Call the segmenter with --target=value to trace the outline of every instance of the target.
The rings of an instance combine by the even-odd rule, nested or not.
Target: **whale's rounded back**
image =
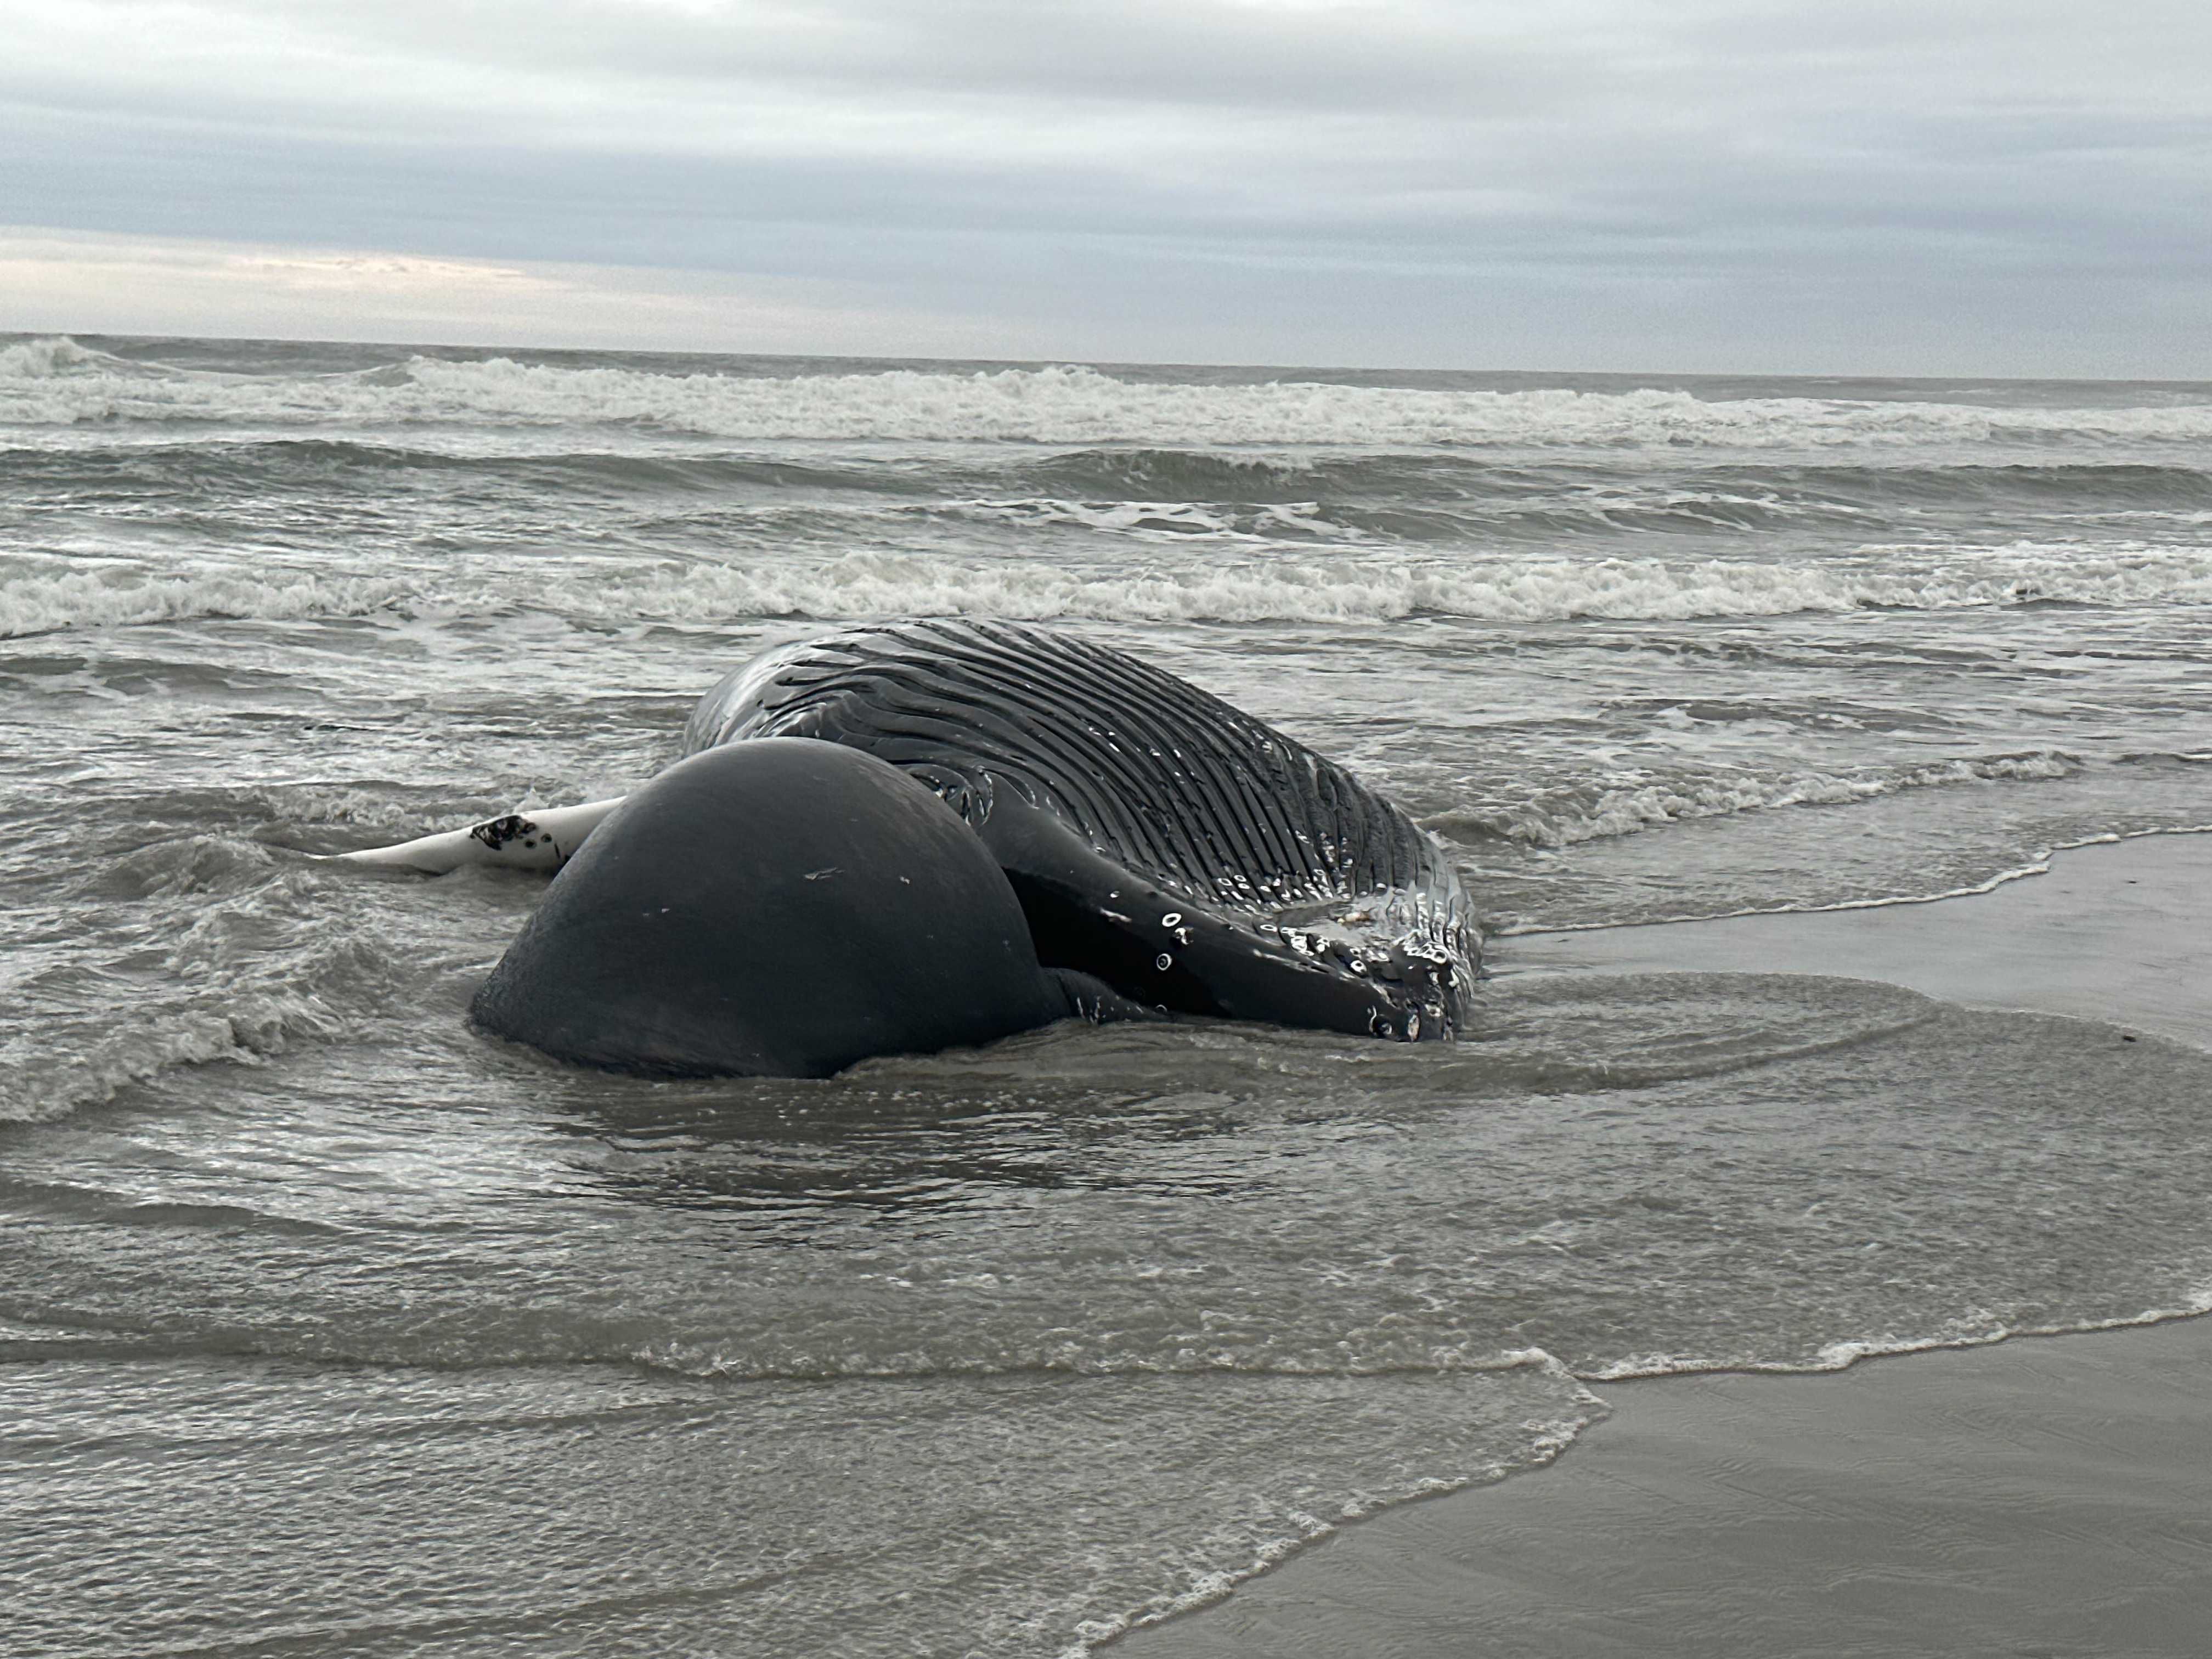
[[[703,750],[659,775],[594,830],[475,997],[471,1017],[482,1029],[569,1061],[653,1075],[826,1076],[869,1055],[977,1044],[1066,1016],[1067,1001],[1039,966],[1020,902],[988,849],[932,791],[894,766],[847,745],[802,738],[772,738]]]
[[[1343,768],[1188,681],[1097,641],[1022,623],[937,618],[858,625],[776,648],[728,676],[695,708],[685,732],[690,751],[795,736],[833,740],[885,759],[930,787],[980,835],[1015,886],[1047,966],[1080,969],[1140,1006],[1401,1039],[1449,1039],[1467,1024],[1481,956],[1476,915],[1451,857],[1431,833]]]

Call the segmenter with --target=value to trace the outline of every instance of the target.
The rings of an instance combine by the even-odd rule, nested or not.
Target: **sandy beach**
[[[2201,1656],[2212,1600],[2212,1320],[2186,1321],[1866,1360],[1842,1372],[1808,1376],[1713,1374],[1600,1384],[1612,1414],[1547,1469],[1399,1508],[1345,1529],[1211,1608],[1128,1635],[1115,1650],[1158,1659],[1238,1655],[1872,1656],[1875,1655]],[[2025,1009],[2099,1020],[2202,1048],[2212,1036],[2212,836],[2160,836],[2063,852],[2047,871],[1984,893],[1922,904],[1529,936],[1500,941],[1500,975],[1683,970],[1822,973],[1886,981],[1975,1006]]]

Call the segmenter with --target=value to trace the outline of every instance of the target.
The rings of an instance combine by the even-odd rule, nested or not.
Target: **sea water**
[[[1692,1367],[1831,1367],[1860,1352],[2120,1322],[2205,1304],[2212,1287],[2212,1054],[2077,1021],[1962,1010],[1864,981],[1715,975],[1496,977],[1467,1042],[1414,1047],[1222,1024],[1052,1029],[972,1053],[871,1061],[830,1082],[648,1083],[569,1070],[469,1032],[466,1000],[542,891],[542,878],[477,871],[434,880],[313,860],[505,810],[618,794],[673,758],[690,702],[750,653],[854,618],[945,613],[1042,619],[1147,657],[1347,763],[1448,840],[1509,968],[1515,932],[1921,897],[1997,882],[2072,842],[2212,822],[2212,386],[1441,374],[838,361],[11,337],[0,340],[0,1594],[15,1654],[1061,1655],[1210,1596],[1354,1516],[1548,1460],[1601,1413],[1606,1378]]]

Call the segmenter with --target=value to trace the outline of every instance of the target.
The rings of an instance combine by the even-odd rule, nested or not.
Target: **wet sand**
[[[1498,973],[1594,969],[1615,972],[1709,971],[1822,973],[1889,981],[1972,1006],[2031,1010],[2100,1020],[2212,1048],[2212,834],[2155,835],[2058,853],[2047,872],[2020,878],[1984,893],[1929,902],[1507,938],[1495,942]]]
[[[1817,1659],[1905,1655],[2198,1658],[2212,1650],[2212,1318],[1888,1358],[1820,1376],[1723,1374],[1601,1384],[1613,1413],[1550,1468],[1389,1511],[1341,1532],[1211,1608],[1128,1635],[1113,1649],[1119,1659],[1257,1659],[1257,1656],[1559,1656],[1560,1659]],[[1978,895],[1919,905],[1536,936],[1499,941],[1500,973],[1685,970],[1820,973],[1886,980],[1962,1003],[2072,1014],[2212,1048],[2212,835],[2145,837],[2058,854],[2050,872]]]

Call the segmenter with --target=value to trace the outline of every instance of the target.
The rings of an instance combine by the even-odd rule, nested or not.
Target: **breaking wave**
[[[312,994],[263,991],[245,997],[231,1010],[181,1009],[127,1018],[74,1053],[58,1057],[14,1055],[9,1082],[0,1087],[0,1122],[45,1121],[109,1100],[125,1089],[175,1068],[223,1062],[259,1066],[301,1041],[333,1041],[346,1029],[339,1017]]]
[[[0,585],[0,638],[14,638],[70,628],[111,626],[223,617],[277,620],[365,615],[388,605],[408,592],[408,584],[392,579],[327,577],[298,574],[259,578],[237,571],[217,569],[161,574],[74,572],[10,580]]]
[[[1705,399],[1679,389],[1502,391],[1360,386],[1292,379],[1231,386],[1133,381],[1084,366],[992,368],[908,368],[824,374],[672,373],[626,366],[576,367],[495,358],[465,361],[418,356],[380,368],[338,374],[250,374],[173,368],[131,361],[57,337],[0,347],[0,423],[32,426],[175,422],[377,425],[459,422],[477,426],[621,426],[732,439],[1420,448],[1510,446],[1758,449],[1904,448],[1930,444],[2201,443],[2212,439],[2212,405],[2027,407],[1807,397]]]
[[[811,569],[698,565],[665,569],[641,579],[554,584],[539,591],[553,604],[581,615],[690,620],[744,615],[856,619],[890,615],[986,616],[1022,619],[1370,622],[1431,613],[1511,624],[1581,617],[1654,620],[1751,617],[1877,608],[1934,611],[2057,602],[2103,605],[2212,602],[2212,555],[2124,561],[1994,560],[1984,568],[1908,575],[1787,565],[1533,559],[1469,565],[1399,560],[1264,558],[1132,574],[1087,575],[1035,562],[981,564],[910,554],[852,554]]]
[[[1091,574],[1033,561],[992,562],[880,551],[849,554],[819,563],[661,564],[641,570],[550,562],[450,579],[250,574],[224,568],[179,573],[76,572],[15,578],[0,586],[0,638],[61,629],[222,617],[292,620],[432,611],[459,616],[550,611],[597,624],[647,621],[717,623],[751,617],[860,620],[898,615],[1052,620],[1370,623],[1429,614],[1512,625],[1578,618],[1674,621],[1889,609],[1934,611],[2057,603],[2098,606],[2212,604],[2212,551],[2064,557],[2047,550],[1998,552],[1917,571],[1712,561],[1514,559],[1471,563],[1388,558],[1265,556]]]

